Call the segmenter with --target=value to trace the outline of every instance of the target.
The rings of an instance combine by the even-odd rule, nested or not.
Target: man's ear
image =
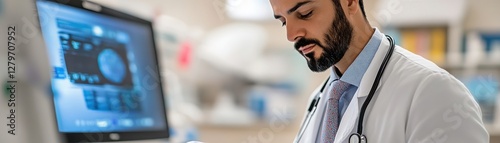
[[[358,11],[359,7],[359,0],[347,0],[348,2],[347,9],[349,14],[354,14]]]

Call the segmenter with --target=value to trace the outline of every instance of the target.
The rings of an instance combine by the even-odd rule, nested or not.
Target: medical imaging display
[[[60,30],[58,34],[64,58],[61,62],[65,64],[69,80],[75,84],[96,85],[113,85],[123,90],[117,91],[98,92],[98,90],[83,90],[86,105],[88,109],[106,111],[140,111],[140,98],[131,90],[133,86],[132,81],[127,54],[125,47],[126,40],[118,41],[116,34],[105,37],[94,36],[95,33],[89,34],[79,33],[73,29],[86,28],[91,31],[91,26],[80,23],[72,22],[67,20],[57,19],[57,25]],[[99,34],[103,29],[98,29]],[[64,71],[64,68],[58,68]]]
[[[71,82],[76,84],[97,85],[114,85],[123,88],[123,90],[116,92],[111,91],[99,93],[95,90],[84,90],[84,96],[87,109],[107,111],[140,111],[140,103],[137,94],[133,94],[132,90],[126,90],[132,88],[132,82],[131,73],[129,69],[129,64],[125,47],[126,43],[122,43],[114,39],[116,37],[96,37],[91,34],[87,35],[71,30],[79,28],[74,26],[90,27],[81,23],[77,23],[65,20],[58,19],[57,23],[59,30],[59,37],[64,57],[64,61],[68,78]]]
[[[80,132],[112,132],[160,130],[166,128],[162,94],[153,40],[151,26],[104,15],[68,6],[46,1],[36,1],[39,14],[42,32],[46,45],[51,65],[53,69],[52,88],[59,131],[71,133]]]
[[[72,33],[71,29],[63,29],[66,28],[70,28],[71,24],[78,24],[63,20],[58,20],[61,31],[59,32],[59,36],[64,57],[64,61],[72,82],[84,84],[96,84],[100,85],[105,84],[110,84],[120,86],[132,86],[128,59],[126,54],[125,43],[121,43],[111,38],[92,37],[92,35],[87,35],[76,33]],[[65,24],[68,26],[60,26]]]

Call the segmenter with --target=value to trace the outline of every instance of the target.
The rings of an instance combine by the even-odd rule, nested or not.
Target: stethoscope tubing
[[[363,133],[363,128],[364,116],[366,112],[366,110],[373,97],[376,90],[377,89],[380,82],[382,76],[391,57],[394,50],[395,44],[391,36],[386,35],[386,36],[390,43],[390,47],[389,50],[385,56],[381,66],[380,66],[373,84],[369,93],[366,100],[363,103],[360,113],[358,123],[358,127],[357,132],[352,134],[349,138],[349,143],[353,143],[352,139],[356,136],[358,143],[368,143],[367,138]]]
[[[363,135],[362,130],[363,132],[363,126],[364,116],[366,112],[366,110],[373,97],[376,90],[377,89],[380,82],[382,76],[391,57],[394,50],[395,43],[394,42],[391,36],[387,35],[386,36],[390,43],[390,46],[389,50],[385,56],[381,66],[380,66],[373,84],[369,93],[366,100],[364,102],[361,109],[359,118],[358,122],[358,126],[357,133],[361,135]]]
[[[380,82],[382,76],[390,59],[395,48],[395,43],[392,38],[391,36],[387,35],[386,36],[390,43],[390,47],[382,62],[382,64],[379,69],[377,73],[376,77],[366,100],[365,100],[363,104],[360,112],[360,116],[358,122],[358,128],[356,133],[351,134],[350,138],[349,136],[349,142],[353,136],[356,136],[359,140],[357,141],[361,142],[364,141],[364,143],[367,143],[367,139],[365,135],[364,136],[362,132],[363,130],[363,126],[364,116],[367,108],[372,99],[377,88]],[[323,85],[318,94],[316,94],[308,109],[308,112],[306,116],[306,119],[303,121],[296,139],[295,139],[294,143],[298,143],[301,139],[305,130],[306,127],[308,126],[311,119],[311,116],[315,113],[317,104],[319,103],[320,97],[330,77],[328,77],[328,78]]]
[[[319,93],[315,95],[315,96],[308,109],[308,112],[304,121],[302,122],[301,127],[298,134],[296,139],[295,139],[294,143],[298,143],[301,139],[305,130],[306,127],[308,126],[311,119],[310,115],[311,116],[315,113],[316,109],[317,106],[321,97],[320,96],[322,93],[327,84],[330,77],[328,77],[322,86]]]

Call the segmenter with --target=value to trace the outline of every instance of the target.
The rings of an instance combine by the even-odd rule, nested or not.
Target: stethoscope
[[[357,133],[352,133],[349,138],[349,143],[368,143],[366,137],[363,133],[363,122],[365,113],[370,102],[373,97],[376,90],[380,82],[380,80],[389,61],[391,57],[395,47],[395,43],[392,38],[391,36],[387,35],[386,36],[390,43],[390,47],[388,52],[386,54],[380,67],[377,73],[376,77],[369,93],[366,100],[363,103],[361,110],[359,114]],[[297,143],[300,141],[311,119],[311,118],[315,112],[321,96],[325,87],[328,82],[329,78],[324,83],[321,88],[320,90],[315,96],[311,102],[310,106],[308,108],[308,112],[304,121],[303,121],[298,134],[297,133],[297,137],[294,142]]]

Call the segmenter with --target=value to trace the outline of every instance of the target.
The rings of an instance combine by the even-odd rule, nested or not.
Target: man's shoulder
[[[402,78],[398,81],[404,81],[408,84],[398,84],[401,86],[405,86],[405,88],[412,88],[423,90],[420,88],[424,88],[428,90],[432,90],[432,89],[449,87],[451,89],[455,90],[460,89],[463,91],[467,91],[466,87],[464,86],[462,82],[445,70],[441,68],[432,62],[420,56],[410,52],[402,48],[397,48],[395,52],[393,58],[394,66],[392,69],[391,76],[396,76]],[[429,85],[436,85],[434,86],[427,86]]]
[[[429,82],[436,82],[442,84],[446,84],[455,86],[459,86],[464,89],[463,83],[458,80],[458,79],[442,68],[441,68],[432,62],[420,56],[410,52],[400,47],[395,50],[393,57],[391,60],[393,63],[388,73],[391,80],[395,80],[400,81],[394,86],[401,86],[405,88],[412,89],[416,89],[420,86],[424,84],[429,84]]]
[[[394,64],[394,70],[400,71],[397,73],[404,74],[406,75],[404,76],[429,76],[434,74],[438,74],[452,76],[452,75],[431,61],[426,59],[419,55],[412,53],[405,49],[398,46],[395,51],[392,59],[390,60],[395,63]]]

